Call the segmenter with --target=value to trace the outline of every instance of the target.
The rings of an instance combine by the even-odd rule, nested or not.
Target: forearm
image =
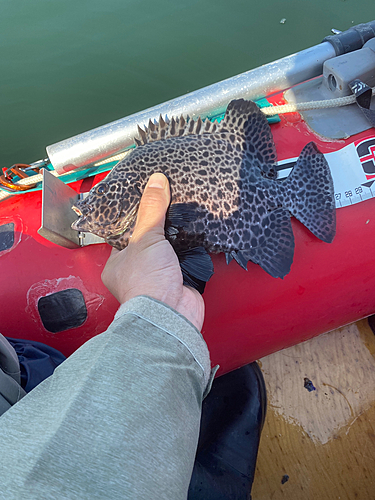
[[[123,305],[108,330],[87,343],[59,367],[54,374],[11,409],[0,420],[0,438],[2,442],[2,453],[0,457],[0,480],[9,500],[13,498],[26,498],[91,498],[132,499],[153,497],[177,500],[186,497],[198,436],[202,397],[208,381],[210,368],[207,347],[198,331],[182,317],[165,306],[150,299],[138,297]]]

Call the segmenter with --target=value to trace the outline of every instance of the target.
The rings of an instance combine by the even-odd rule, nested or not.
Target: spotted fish
[[[169,178],[171,189],[171,203],[167,215],[165,233],[179,257],[185,282],[201,290],[213,273],[212,263],[208,253],[225,252],[228,264],[234,258],[245,270],[249,260],[260,265],[270,276],[284,278],[289,272],[293,261],[294,241],[290,216],[294,214],[318,239],[330,243],[335,236],[336,224],[333,183],[329,167],[323,155],[312,141],[306,145],[289,176],[283,180],[277,180],[275,144],[266,118],[255,103],[240,99],[231,101],[221,122],[186,120],[182,117],[165,122],[161,116],[158,125],[150,121],[145,130],[140,128],[136,147],[128,156],[115,166],[105,179],[92,188],[87,198],[73,206],[79,217],[71,226],[77,230],[91,232],[104,238],[111,245],[119,249],[127,246],[144,186],[152,173],[161,171]]]

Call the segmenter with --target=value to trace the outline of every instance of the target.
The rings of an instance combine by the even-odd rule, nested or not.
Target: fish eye
[[[109,187],[107,183],[100,183],[96,188],[96,193],[100,195],[103,194],[104,194],[108,191]]]

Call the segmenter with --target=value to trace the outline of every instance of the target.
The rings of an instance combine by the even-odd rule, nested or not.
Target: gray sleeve
[[[54,374],[27,395],[0,418],[0,487],[4,499],[90,499],[131,500],[152,498],[178,500],[186,499],[198,437],[202,398],[210,378],[210,362],[207,347],[199,331],[183,317],[163,304],[147,297],[137,297],[122,305],[107,331],[90,340],[55,370]]]

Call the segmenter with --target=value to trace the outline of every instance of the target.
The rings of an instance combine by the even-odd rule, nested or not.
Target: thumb
[[[165,215],[170,202],[170,192],[168,180],[164,174],[160,173],[154,173],[149,179],[141,199],[136,222],[131,241],[134,242],[138,241],[144,234],[150,231],[164,238]]]

